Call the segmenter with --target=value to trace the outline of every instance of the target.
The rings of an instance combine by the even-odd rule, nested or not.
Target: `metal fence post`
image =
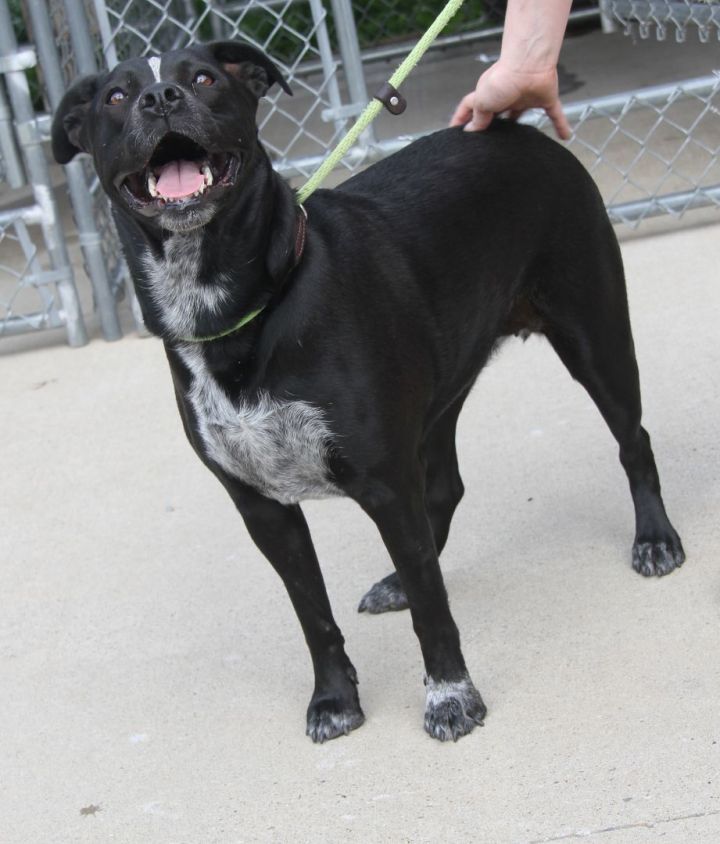
[[[333,14],[340,53],[342,58],[343,68],[347,81],[351,102],[362,107],[367,104],[369,98],[365,82],[358,36],[350,0],[331,0]],[[372,128],[368,127],[361,136],[362,144],[370,145],[375,143],[375,135]]]
[[[111,28],[108,18],[106,3],[102,0],[94,0],[94,11],[102,41],[103,53],[107,66],[111,69],[119,62]]]
[[[73,0],[64,0],[63,4],[70,33],[73,52],[76,62],[77,71],[81,74],[93,74],[98,70],[93,47],[93,41],[88,24],[84,3]]]
[[[102,244],[94,220],[92,200],[88,191],[82,163],[76,159],[66,165],[65,170],[80,243],[93,290],[103,336],[107,340],[116,340],[122,337],[116,306],[102,251]],[[62,73],[44,0],[25,0],[30,17],[35,44],[44,74],[46,91],[51,108],[55,111],[64,92]]]
[[[612,9],[612,0],[600,0],[600,11],[601,25],[603,33],[608,34],[614,33],[617,29]]]
[[[18,150],[13,129],[12,116],[2,85],[0,85],[0,157],[3,161],[4,177],[9,186],[14,189],[20,188],[25,184],[24,171],[21,158]]]
[[[10,70],[5,74],[10,102],[16,121],[16,131],[25,159],[29,179],[31,183],[35,201],[42,212],[41,226],[51,263],[58,272],[57,288],[64,312],[69,345],[78,346],[87,343],[88,338],[75,285],[72,269],[60,226],[48,168],[24,70]],[[7,3],[3,0],[0,4],[0,55],[8,61],[17,54],[17,44]]]
[[[328,81],[328,96],[332,109],[336,115],[335,124],[337,131],[342,131],[344,127],[344,121],[339,117],[342,106],[342,102],[337,79],[337,65],[333,57],[330,41],[325,23],[327,13],[321,0],[309,0],[310,7],[313,20],[323,74]]]

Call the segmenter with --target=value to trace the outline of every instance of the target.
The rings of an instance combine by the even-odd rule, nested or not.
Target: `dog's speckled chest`
[[[264,495],[285,504],[293,504],[308,498],[321,498],[342,494],[330,480],[326,461],[332,436],[320,410],[307,402],[279,400],[264,392],[234,404],[207,370],[201,349],[188,346],[178,352],[192,374],[192,381],[188,396],[197,418],[197,426],[208,456],[226,472],[251,486]]]
[[[176,336],[192,337],[195,333],[197,319],[200,314],[218,315],[229,298],[226,278],[221,274],[200,284],[203,241],[202,231],[191,231],[171,236],[165,243],[163,258],[158,258],[148,251],[143,255],[142,260],[146,275],[148,292],[161,313],[164,326]]]

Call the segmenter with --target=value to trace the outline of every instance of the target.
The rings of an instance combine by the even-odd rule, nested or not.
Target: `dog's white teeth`
[[[213,178],[212,171],[209,165],[205,164],[201,169],[206,181],[206,186],[211,186],[213,183]]]
[[[153,174],[149,174],[148,179],[147,185],[148,193],[153,197],[157,197],[159,194],[157,190],[157,179]]]

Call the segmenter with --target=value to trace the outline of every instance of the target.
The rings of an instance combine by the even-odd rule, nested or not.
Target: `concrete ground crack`
[[[561,841],[576,839],[587,838],[612,832],[636,829],[652,829],[659,826],[684,821],[720,815],[720,810],[710,810],[712,811],[694,813],[656,820],[625,824],[596,829],[583,830],[565,834],[531,840],[526,844],[550,844]]]

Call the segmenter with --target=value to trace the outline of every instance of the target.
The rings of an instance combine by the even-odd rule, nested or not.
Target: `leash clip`
[[[392,85],[386,81],[381,88],[375,93],[374,98],[383,104],[383,105],[392,115],[400,115],[406,110],[407,102],[400,92]]]

